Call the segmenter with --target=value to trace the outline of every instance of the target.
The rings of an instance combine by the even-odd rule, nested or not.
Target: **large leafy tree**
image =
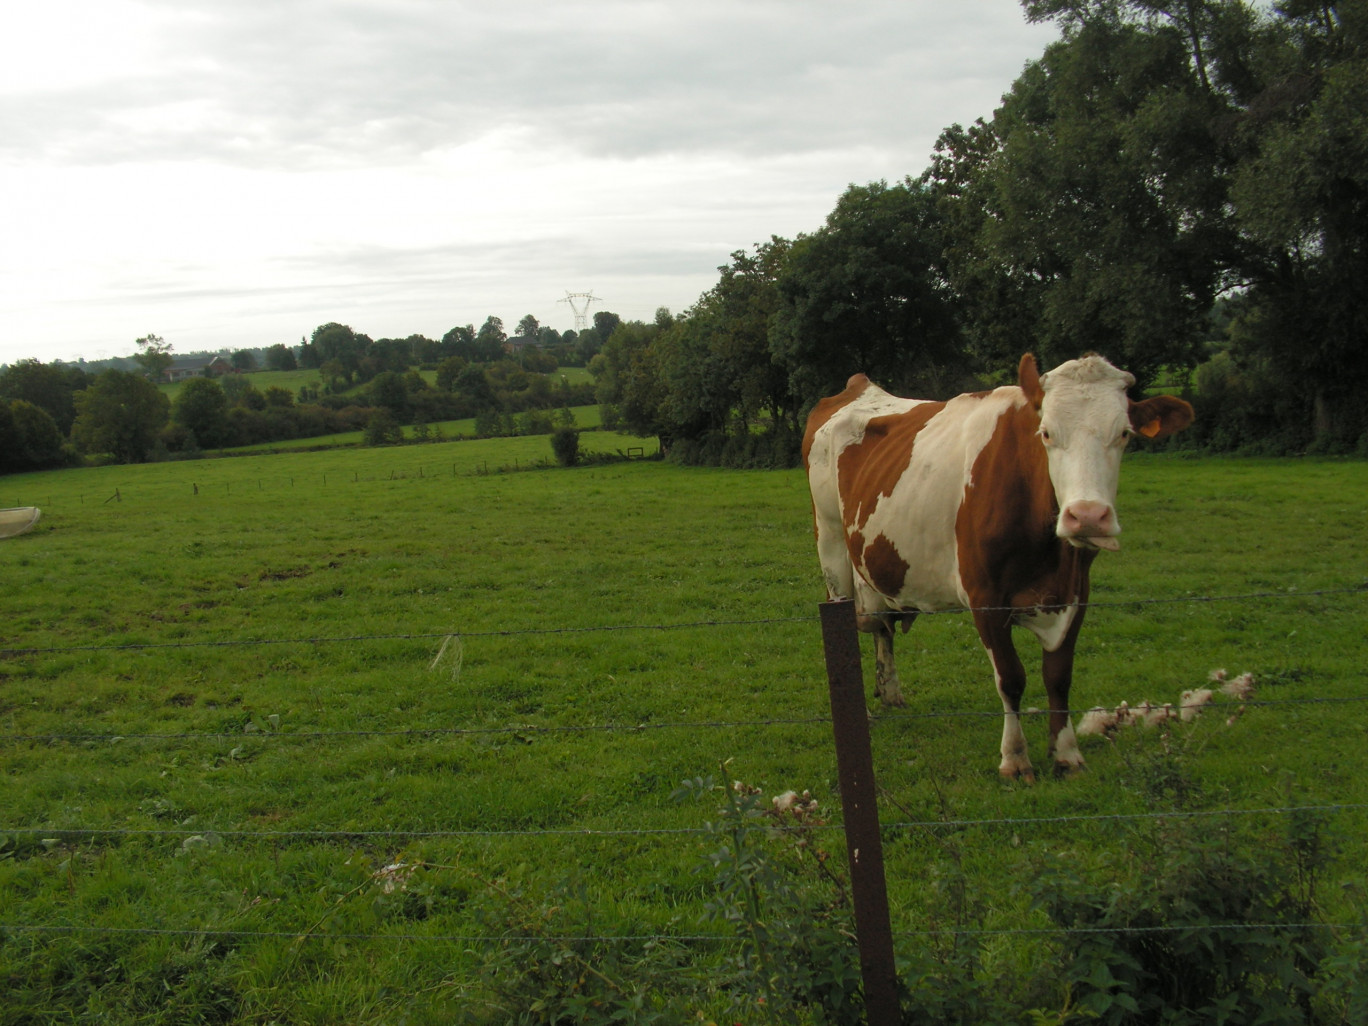
[[[4,414],[0,416],[0,445],[6,452],[1,465],[13,470],[29,470],[60,465],[64,461],[63,438],[54,420],[43,408],[21,399],[8,402],[0,398],[0,408],[4,408]]]
[[[74,394],[88,386],[92,378],[79,367],[54,363],[45,364],[35,360],[22,360],[5,368],[0,374],[0,398],[23,400],[43,409],[52,417],[59,431],[64,437],[68,436],[75,417]]]
[[[942,220],[934,194],[920,183],[908,181],[889,186],[885,181],[849,187],[818,232],[795,241],[778,274],[777,285],[781,301],[773,319],[770,341],[774,358],[788,368],[793,393],[809,401],[842,388],[850,375],[863,371],[890,388],[928,392],[942,391],[958,375],[962,352],[953,301],[944,273]]]
[[[267,370],[280,371],[295,370],[298,366],[296,357],[292,348],[281,343],[276,343],[267,348],[265,354],[265,365]]]
[[[1244,270],[1249,284],[1234,331],[1239,357],[1272,365],[1280,382],[1305,398],[1311,434],[1325,447],[1342,448],[1368,433],[1363,393],[1368,387],[1368,306],[1363,299],[1368,270],[1368,3],[1311,3],[1299,0],[1281,5],[1285,18],[1263,61],[1264,77],[1243,121],[1251,152],[1235,172],[1233,194],[1237,219],[1249,242]]]
[[[215,380],[197,376],[185,382],[171,405],[171,417],[173,422],[193,434],[198,445],[206,447],[220,447],[229,443],[228,397],[223,387]]]
[[[782,300],[776,283],[792,243],[775,236],[768,243],[732,253],[730,262],[720,268],[720,281],[680,318],[656,322],[665,329],[656,342],[664,394],[660,411],[676,436],[691,437],[710,431],[748,432],[762,418],[797,435],[800,401],[791,389],[787,369],[771,357],[769,346],[770,323]]]
[[[93,384],[77,395],[75,400],[77,414],[72,431],[73,439],[83,451],[91,453],[110,453],[121,462],[143,462],[162,427],[167,423],[170,406],[168,398],[157,387],[140,375],[118,370],[106,370],[97,376]]]
[[[1165,18],[1155,5],[1075,2],[1027,3],[1031,17],[1058,16],[1065,24],[1065,37],[1025,70],[990,122],[946,131],[925,181],[937,194],[956,238],[948,253],[951,276],[964,302],[970,343],[982,362],[1012,367],[1022,351],[1032,350],[1049,365],[1090,350],[1102,352],[1134,372],[1142,388],[1165,366],[1191,367],[1199,359],[1209,312],[1218,293],[1234,282],[1230,268],[1239,250],[1228,204],[1229,172],[1236,154],[1226,129],[1233,108],[1230,95],[1215,86],[1204,34],[1217,19],[1187,9],[1215,7],[1195,2],[1182,9],[1186,20]],[[1123,18],[1129,8],[1143,9],[1144,22]]]
[[[660,353],[654,344],[663,327],[658,323],[648,324],[638,321],[618,321],[603,348],[590,362],[589,368],[595,379],[595,398],[606,412],[605,422],[612,423],[616,417],[632,433],[644,436],[653,435],[670,436],[672,427],[662,414],[661,406],[665,398],[665,388],[659,365]]]
[[[304,348],[305,366],[322,369],[327,364],[333,364],[333,379],[351,384],[357,380],[361,371],[361,362],[368,354],[373,343],[368,336],[356,332],[349,326],[334,322],[330,322],[316,328]]]

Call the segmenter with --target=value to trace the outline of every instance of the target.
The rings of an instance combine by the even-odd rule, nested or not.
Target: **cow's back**
[[[902,399],[889,394],[859,374],[840,395],[819,403],[809,420],[804,452],[813,499],[819,554],[830,597],[855,597],[863,612],[877,608],[930,610],[964,606],[968,601],[960,578],[956,536],[957,519],[978,456],[991,440],[1004,413],[1026,401],[1016,387],[960,396],[948,402]]]

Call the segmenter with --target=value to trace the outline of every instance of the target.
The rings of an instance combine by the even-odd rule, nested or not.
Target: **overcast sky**
[[[817,229],[847,184],[921,173],[944,126],[990,115],[1021,70],[1057,35],[1052,27],[1026,24],[1018,0],[343,0],[47,0],[6,5],[0,42],[0,362],[130,355],[136,338],[154,332],[180,352],[296,343],[321,323],[337,320],[373,337],[430,336],[497,314],[510,331],[525,313],[561,330],[574,326],[566,292],[593,292],[602,308],[632,320],[692,305],[736,248]]]

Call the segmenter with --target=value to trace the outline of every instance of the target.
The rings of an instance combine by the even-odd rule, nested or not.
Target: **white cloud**
[[[135,338],[154,330],[181,351],[289,342],[326,320],[342,320],[373,336],[434,333],[496,313],[510,323],[528,311],[559,327],[571,323],[564,291],[592,289],[624,317],[650,317],[657,305],[684,308],[716,280],[716,268],[734,248],[817,228],[847,183],[919,173],[941,128],[990,113],[1026,60],[1036,57],[1053,33],[1024,21],[1013,0],[832,2],[793,0],[565,3],[276,0],[64,0],[25,9],[0,59],[0,360],[128,353]]]

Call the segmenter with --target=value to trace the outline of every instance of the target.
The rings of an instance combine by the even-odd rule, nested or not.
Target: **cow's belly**
[[[961,580],[954,527],[959,504],[957,497],[922,494],[913,502],[897,493],[905,488],[901,483],[893,494],[882,501],[865,523],[861,539],[863,543],[856,567],[859,576],[875,591],[884,597],[891,608],[928,612],[965,607],[969,601]],[[901,581],[884,567],[889,563],[903,570]]]

